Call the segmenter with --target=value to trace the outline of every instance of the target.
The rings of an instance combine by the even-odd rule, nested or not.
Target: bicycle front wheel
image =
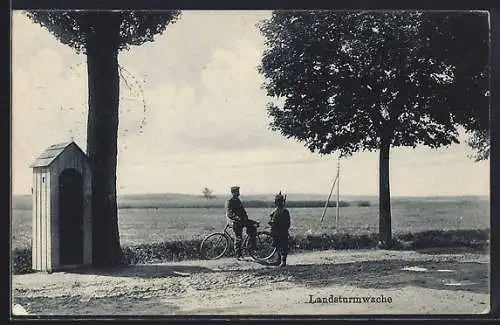
[[[202,258],[209,259],[218,259],[222,257],[226,252],[229,246],[229,241],[225,234],[221,233],[214,233],[207,236],[202,242],[200,246],[200,254]]]
[[[273,245],[273,239],[270,233],[266,231],[262,231],[257,233],[256,242],[256,249],[254,250],[250,249],[249,244],[249,239],[247,242],[247,249],[250,253],[251,257],[257,260],[262,260],[270,258],[276,254],[277,250]]]

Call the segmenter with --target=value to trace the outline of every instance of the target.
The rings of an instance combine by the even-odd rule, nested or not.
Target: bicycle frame
[[[231,225],[230,224],[226,224],[223,231],[224,235],[227,237],[230,242],[231,243],[229,243],[233,251],[234,253],[235,251],[235,245],[236,237],[234,234],[234,232]],[[244,233],[242,236],[242,239],[241,244],[243,249],[245,248],[249,237],[248,234]]]
[[[232,241],[233,240],[234,242],[235,238],[233,236],[233,234],[227,229],[232,229],[232,227],[228,224],[227,223],[224,229],[223,233],[230,237]]]
[[[230,224],[226,224],[226,225],[223,231],[224,234],[229,240],[232,248],[234,252],[234,244],[236,240],[236,236],[234,234],[234,230],[233,232],[232,227]],[[242,236],[242,244],[243,246],[246,240],[246,238],[249,235],[245,234],[243,235]]]

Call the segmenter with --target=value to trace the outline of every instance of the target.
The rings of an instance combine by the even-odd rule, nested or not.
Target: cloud
[[[157,153],[189,152],[190,155],[218,150],[232,150],[279,146],[283,146],[283,138],[268,129],[268,121],[265,108],[266,98],[260,87],[262,79],[256,70],[260,57],[261,50],[250,43],[241,40],[234,43],[232,48],[214,50],[212,57],[198,77],[202,86],[197,101],[196,90],[188,83],[183,82],[173,83],[164,83],[158,86],[146,88],[145,93],[147,112],[146,117],[147,123],[144,129],[144,133],[129,141],[128,147],[134,145],[136,149],[146,151],[146,144],[162,139],[162,146],[155,149]]]
[[[203,71],[200,77],[205,92],[200,102],[192,108],[191,115],[189,119],[193,131],[183,135],[178,139],[195,148],[209,148],[225,150],[276,145],[281,145],[280,141],[275,141],[274,135],[268,130],[265,106],[266,102],[265,95],[260,88],[263,79],[257,72],[256,67],[260,58],[260,49],[245,41],[238,41],[232,49],[221,49],[214,52],[212,60]]]
[[[83,140],[86,127],[87,98],[86,93],[86,79],[70,73],[66,78],[62,76],[66,69],[63,64],[63,60],[59,54],[49,48],[44,48],[34,55],[26,65],[13,64],[12,111],[13,146],[28,148],[36,154],[52,143],[64,141],[72,137]],[[83,72],[81,65],[76,71]],[[22,161],[20,165],[25,165],[27,161]]]
[[[192,85],[198,95],[199,77],[206,64],[211,61],[213,53],[218,49],[231,48],[236,40],[243,39],[253,44],[262,44],[262,38],[256,31],[255,24],[260,20],[271,15],[270,11],[204,11],[189,10],[182,12],[181,18],[176,23],[169,25],[163,33],[155,36],[155,41],[146,43],[140,46],[133,46],[129,51],[120,53],[120,62],[126,66],[134,65],[147,79],[152,84],[160,84],[166,82],[187,82]]]
[[[203,186],[213,188],[216,193],[226,193],[231,184],[241,184],[244,193],[261,193],[278,191],[323,193],[328,194],[336,169],[336,157],[312,154],[303,145],[268,129],[269,120],[265,108],[268,99],[261,87],[262,78],[256,70],[263,47],[262,39],[254,25],[269,12],[186,12],[178,23],[171,26],[154,41],[121,53],[118,60],[124,69],[120,87],[120,108],[118,170],[118,193],[171,192],[200,193]],[[13,137],[13,193],[29,193],[31,171],[28,166],[47,146],[72,138],[85,150],[87,110],[86,57],[76,55],[72,49],[59,43],[51,34],[18,13],[13,14],[13,100],[12,115]],[[474,163],[465,157],[464,144],[438,150],[400,148],[391,150],[391,194],[396,195],[448,195],[470,193],[486,194],[489,190],[489,162]],[[376,194],[378,190],[378,152],[359,153],[341,161],[341,194]]]

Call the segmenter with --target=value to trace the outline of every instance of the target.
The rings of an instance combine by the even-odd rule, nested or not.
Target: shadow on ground
[[[89,269],[68,271],[72,273],[101,275],[119,277],[154,278],[181,277],[188,277],[200,273],[225,273],[229,277],[240,274],[247,274],[261,279],[263,283],[275,282],[280,279],[294,283],[311,287],[323,287],[327,285],[348,285],[360,288],[382,289],[387,288],[402,288],[408,286],[414,286],[442,290],[466,291],[489,294],[489,263],[469,262],[463,262],[450,260],[440,261],[430,259],[426,261],[410,262],[403,259],[386,259],[384,260],[358,261],[347,263],[337,263],[333,261],[321,264],[290,264],[283,268],[269,265],[262,267],[256,267],[256,262],[238,263],[227,269],[211,268],[190,265],[154,264],[135,265],[127,267],[104,270]],[[445,253],[451,253],[448,249]]]
[[[448,261],[444,262],[432,261],[409,262],[404,260],[392,259],[390,260],[362,261],[341,264],[331,263],[316,265],[303,264],[293,265],[288,265],[284,268],[269,267],[264,269],[241,271],[239,272],[249,272],[257,277],[274,277],[278,275],[285,275],[291,282],[312,287],[322,287],[333,284],[354,286],[360,288],[382,289],[387,288],[401,288],[407,286],[414,286],[442,290],[459,290],[489,294],[489,263],[460,262]]]
[[[416,252],[420,254],[436,255],[449,254],[478,254],[489,255],[489,247],[436,247],[432,248],[415,249]]]
[[[82,274],[88,274],[106,276],[121,277],[157,278],[176,277],[188,277],[194,273],[199,273],[214,272],[214,270],[208,268],[188,265],[173,265],[151,264],[143,264],[139,265],[134,265],[117,268],[103,269],[77,269],[66,271],[67,273]]]

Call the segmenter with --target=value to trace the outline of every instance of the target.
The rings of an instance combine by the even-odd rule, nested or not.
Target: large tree
[[[179,15],[180,11],[169,11],[157,13],[134,11],[28,11],[27,16],[51,32],[60,42],[73,48],[78,53],[86,53],[87,59],[89,108],[88,113],[87,140],[87,153],[93,173],[92,187],[93,257],[94,266],[101,267],[117,265],[125,262],[119,239],[116,196],[117,143],[119,115],[119,80],[118,51],[129,49],[130,45],[140,45],[147,41],[152,41],[155,34],[162,33],[168,24],[175,22]]]
[[[269,96],[276,98],[268,107],[271,128],[281,132],[284,136],[302,141],[311,151],[326,154],[337,152],[346,157],[360,150],[379,150],[379,235],[381,247],[389,248],[392,243],[389,173],[389,156],[391,147],[425,145],[434,148],[458,142],[457,123],[473,124],[475,107],[484,112],[484,100],[474,104],[474,100],[485,95],[480,91],[468,92],[464,85],[474,84],[470,79],[486,77],[473,72],[457,69],[458,63],[465,60],[473,49],[469,47],[457,49],[455,38],[460,38],[455,29],[445,24],[447,16],[454,22],[460,17],[456,14],[425,14],[418,12],[348,12],[306,11],[291,12],[277,11],[260,26],[266,45],[259,70],[266,77],[264,86]],[[488,38],[487,16],[475,13],[468,14],[485,23],[478,37]],[[461,105],[454,105],[456,94],[460,94]],[[480,50],[481,59],[488,55],[483,46]],[[461,44],[468,43],[461,38]]]

